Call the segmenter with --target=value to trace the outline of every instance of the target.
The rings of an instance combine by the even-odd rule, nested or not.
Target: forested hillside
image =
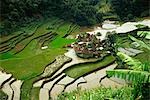
[[[132,20],[136,17],[144,17],[149,15],[149,0],[5,0],[1,1],[1,18],[0,16],[1,22],[1,32],[2,32],[6,31],[6,27],[8,32],[10,28],[14,28],[18,26],[19,25],[20,26],[25,23],[33,21],[33,20],[45,17],[53,16],[57,16],[64,19],[69,20],[76,23],[80,25],[92,25],[100,22],[104,19],[110,18],[122,20],[123,21]]]

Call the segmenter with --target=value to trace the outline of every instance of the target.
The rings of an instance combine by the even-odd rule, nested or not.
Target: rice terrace
[[[150,9],[149,0],[73,0],[54,0],[56,1],[48,0],[5,0],[1,2],[0,25],[0,100],[150,100],[150,18],[149,13]]]

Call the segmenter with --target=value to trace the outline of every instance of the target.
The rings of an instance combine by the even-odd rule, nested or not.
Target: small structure
[[[76,38],[77,38],[77,42],[75,42],[73,47],[76,53],[79,57],[86,58],[93,58],[93,57],[97,58],[101,57],[105,55],[104,46],[103,48],[104,43],[104,39],[103,42],[101,39],[97,38],[96,34],[84,33],[80,33],[82,34],[78,34]],[[98,34],[100,34],[99,32]]]
[[[45,46],[40,48],[43,50],[49,48],[47,47],[49,46]]]

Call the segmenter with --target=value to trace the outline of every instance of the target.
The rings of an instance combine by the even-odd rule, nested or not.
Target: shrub
[[[98,31],[96,35],[98,36],[102,36],[103,35],[99,32]]]
[[[8,99],[8,95],[6,95],[1,89],[0,92],[0,100],[7,100]]]

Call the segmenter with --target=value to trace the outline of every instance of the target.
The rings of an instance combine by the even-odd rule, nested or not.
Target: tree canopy
[[[120,17],[117,19],[124,20],[130,20],[134,18],[134,17],[138,17],[140,16],[142,17],[149,16],[149,0],[0,0],[1,4],[0,8],[1,10],[1,14],[0,18],[3,22],[5,28],[12,28],[17,26],[19,25],[15,23],[23,24],[21,23],[29,22],[35,19],[43,17],[56,16],[62,18],[66,20],[69,20],[80,25],[93,25],[93,24],[101,22],[103,19],[103,15],[108,16],[118,14],[116,15]],[[106,14],[103,14],[104,11],[101,10],[106,10]]]

